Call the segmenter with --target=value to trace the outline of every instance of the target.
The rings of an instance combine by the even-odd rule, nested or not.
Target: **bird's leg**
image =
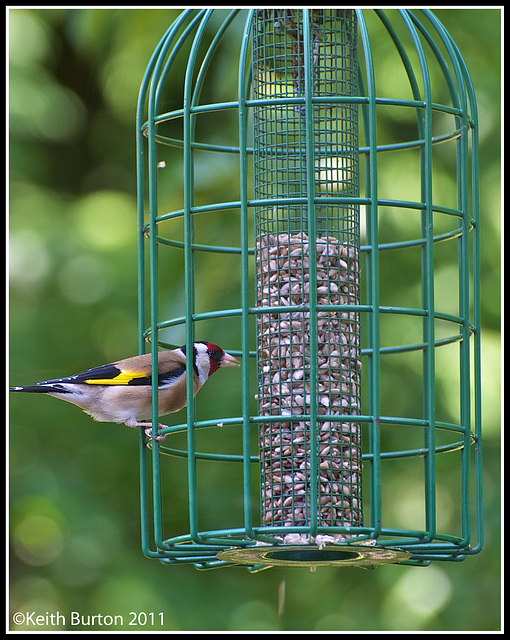
[[[145,434],[149,437],[159,442],[166,439],[166,434],[158,436],[152,436],[152,422],[137,422],[135,418],[130,418],[123,423],[129,427],[149,427],[145,429]],[[162,424],[158,422],[158,428],[165,428],[167,425]]]

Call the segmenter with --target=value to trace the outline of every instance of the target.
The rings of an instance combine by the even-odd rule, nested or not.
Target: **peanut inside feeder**
[[[258,239],[256,255],[258,298],[261,307],[279,307],[277,312],[260,314],[258,324],[259,380],[258,402],[260,415],[269,417],[260,427],[262,525],[270,526],[290,526],[309,525],[311,509],[317,509],[319,526],[362,526],[360,424],[344,418],[360,414],[360,369],[359,320],[357,312],[330,308],[334,305],[351,305],[359,302],[358,251],[354,245],[340,242],[334,237],[316,238],[317,274],[317,396],[312,398],[310,392],[309,238],[305,232],[260,235]],[[310,453],[312,446],[317,448],[317,504],[312,505],[310,498],[311,465]],[[317,407],[317,442],[310,442],[310,408],[313,402]],[[289,420],[269,420],[274,415],[289,416]],[[335,534],[336,539],[346,536]]]

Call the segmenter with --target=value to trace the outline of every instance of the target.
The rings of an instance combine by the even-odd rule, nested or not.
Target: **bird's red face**
[[[227,353],[222,350],[219,346],[212,343],[207,343],[207,353],[209,357],[210,364],[210,368],[209,375],[212,375],[219,367],[234,366],[240,366],[240,362],[234,357]]]

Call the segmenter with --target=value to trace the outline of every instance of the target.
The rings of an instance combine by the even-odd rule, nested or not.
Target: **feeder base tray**
[[[273,566],[306,566],[310,567],[329,566],[351,566],[366,567],[376,565],[395,563],[411,558],[411,554],[405,551],[383,547],[343,545],[326,545],[321,547],[307,544],[307,545],[281,545],[272,546],[260,545],[249,547],[228,549],[219,553],[217,557],[222,560],[237,564],[249,565],[258,564]]]

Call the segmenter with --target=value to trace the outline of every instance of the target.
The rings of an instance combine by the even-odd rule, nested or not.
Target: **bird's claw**
[[[150,438],[157,441],[158,442],[164,441],[166,438],[166,434],[161,435],[157,436],[154,436],[152,432],[152,427],[148,427],[150,428],[145,429],[145,434]]]

